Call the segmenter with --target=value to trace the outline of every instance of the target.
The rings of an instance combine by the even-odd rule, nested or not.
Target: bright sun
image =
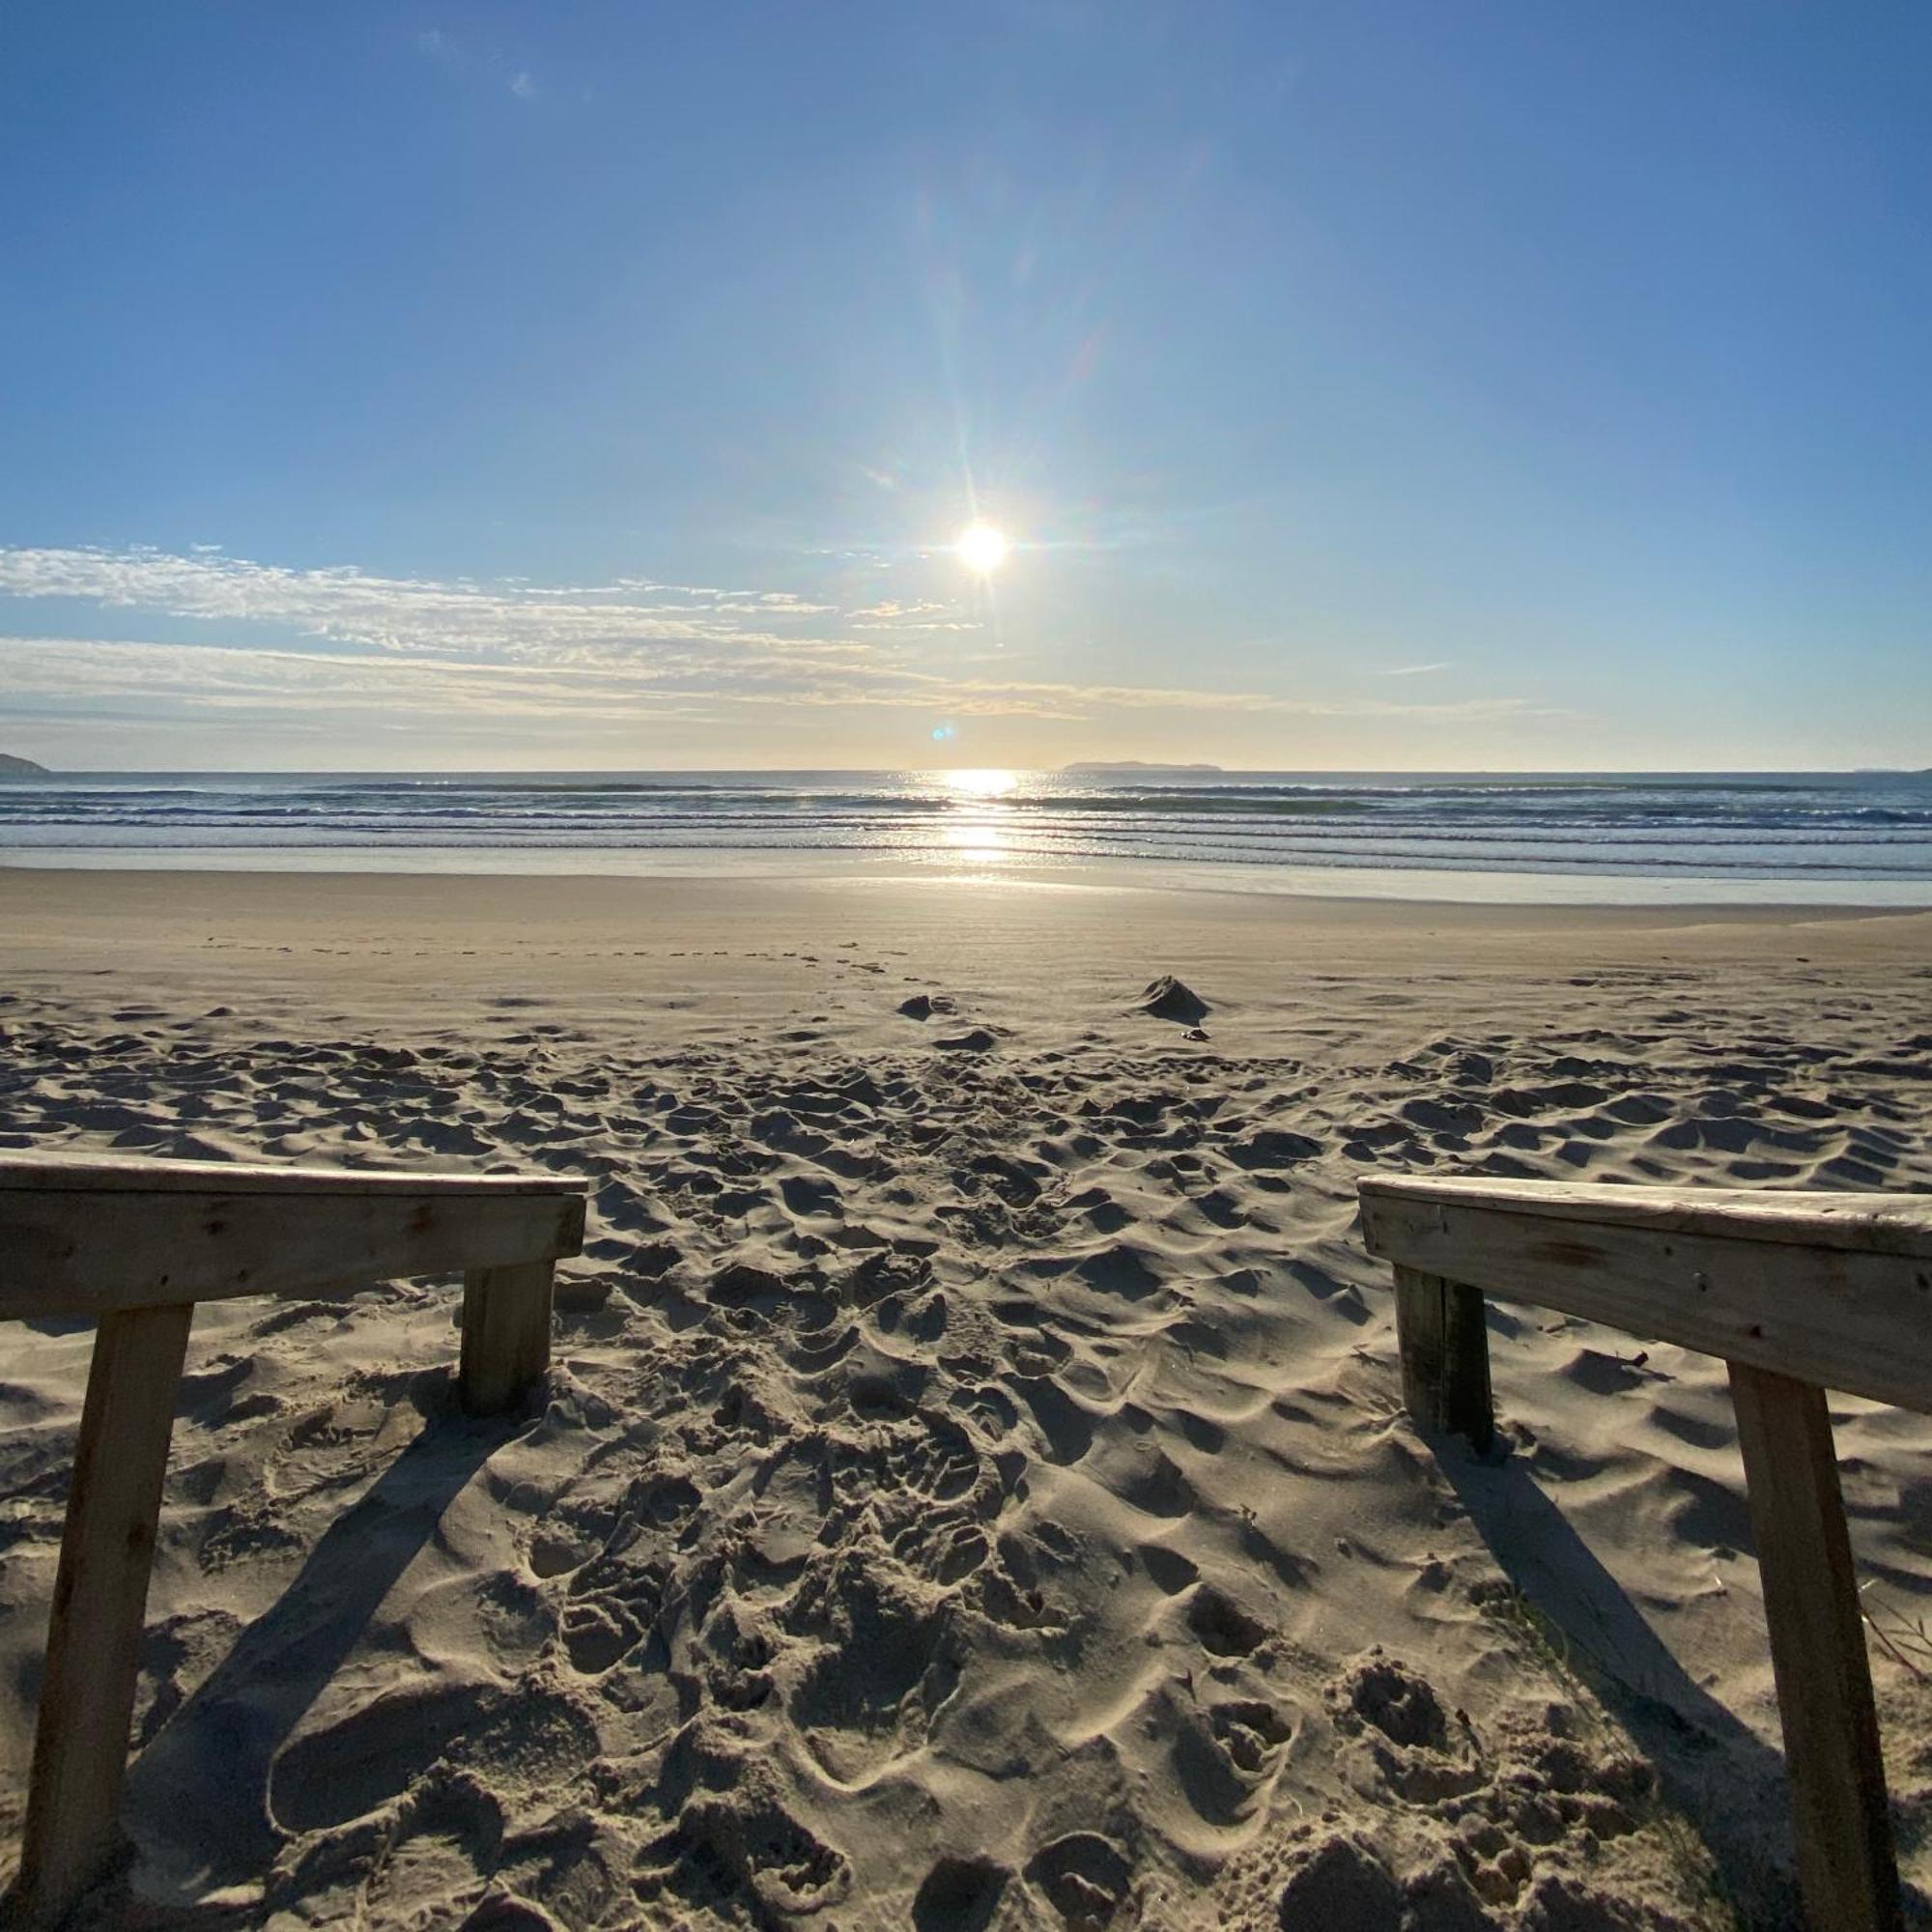
[[[962,532],[955,545],[955,553],[966,567],[980,575],[990,574],[1002,564],[1008,553],[1008,542],[999,530],[983,523],[975,523]]]

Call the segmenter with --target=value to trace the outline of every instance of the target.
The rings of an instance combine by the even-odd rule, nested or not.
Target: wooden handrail
[[[1832,1387],[1932,1413],[1932,1196],[1826,1194],[1380,1175],[1358,1185],[1368,1251],[1393,1264],[1405,1404],[1422,1429],[1465,1435],[1480,1451],[1491,1441],[1492,1414],[1484,1294],[1545,1307],[1726,1358],[1757,1548],[1793,1803],[1802,1892],[1816,1932],[1898,1932],[1903,1922],[1876,1715],[1825,1390]]]
[[[1932,1194],[1789,1191],[1706,1186],[1575,1182],[1464,1176],[1379,1175],[1365,1177],[1359,1184],[1362,1200],[1404,1200],[1437,1203],[1476,1202],[1500,1211],[1531,1212],[1542,1217],[1667,1233],[1710,1236],[1856,1252],[1881,1252],[1932,1261]]]
[[[261,1294],[308,1295],[335,1287],[478,1267],[511,1267],[579,1252],[584,1216],[584,1183],[554,1177],[390,1174],[219,1163],[51,1158],[12,1154],[0,1158],[0,1319],[101,1316],[118,1309]]]
[[[20,1150],[0,1154],[0,1191],[71,1192],[262,1194],[297,1197],[401,1194],[450,1196],[494,1195],[550,1196],[582,1192],[584,1182],[550,1175],[492,1175],[355,1169],[128,1156],[75,1155]]]
[[[1851,1195],[1383,1176],[1358,1183],[1369,1251],[1400,1265],[1810,1382],[1924,1412],[1932,1406],[1932,1197]]]
[[[588,1183],[569,1177],[388,1174],[263,1165],[11,1154],[0,1157],[0,1318],[82,1317],[98,1322],[57,1570],[18,1875],[7,1903],[27,1925],[57,1925],[111,1868],[122,1849],[119,1818],[145,1604],[175,1405],[195,1301],[256,1294],[295,1296],[411,1275],[464,1271],[460,1398],[470,1414],[495,1414],[516,1403],[548,1367],[554,1261],[582,1251]]]

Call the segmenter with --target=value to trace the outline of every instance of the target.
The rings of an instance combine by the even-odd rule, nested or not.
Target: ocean
[[[1074,881],[1120,874],[1217,888],[1455,899],[1932,905],[1932,774],[1525,775],[1084,770],[1065,772],[744,772],[311,774],[73,774],[0,783],[0,865],[384,870],[956,874]]]

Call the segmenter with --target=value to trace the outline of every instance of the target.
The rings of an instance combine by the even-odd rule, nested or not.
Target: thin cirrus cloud
[[[957,677],[902,667],[837,667],[843,678],[802,687],[755,664],[699,680],[670,668],[466,662],[390,654],[326,655],[286,649],[66,638],[0,637],[1,716],[46,716],[93,709],[105,701],[151,705],[153,716],[244,710],[269,718],[319,705],[333,713],[431,714],[452,726],[486,720],[596,724],[717,715],[717,706],[768,704],[945,710],[964,715],[1084,722],[1104,711],[1263,712],[1309,718],[1445,718],[1480,722],[1524,715],[1533,708],[1519,698],[1477,698],[1435,706],[1365,699],[1321,700],[1266,694]]]
[[[0,548],[0,599],[68,602],[209,626],[213,635],[190,642],[0,635],[0,716],[149,715],[157,720],[226,715],[290,721],[316,713],[431,720],[446,734],[521,719],[535,727],[610,729],[617,722],[718,718],[757,706],[902,709],[1072,723],[1147,712],[1491,722],[1538,713],[1530,699],[1503,696],[1419,705],[1371,697],[1070,682],[986,675],[933,633],[980,628],[961,607],[929,600],[881,601],[846,610],[785,590],[674,584],[638,578],[581,584],[388,577],[347,567],[306,569],[256,562],[199,545],[185,554],[146,548]]]
[[[440,28],[429,28],[415,35],[415,48],[425,61],[448,70],[467,70],[493,85],[501,78],[506,64],[500,53],[486,53],[479,56],[472,44],[466,44]],[[519,100],[533,100],[541,91],[532,71],[519,68],[501,84]]]

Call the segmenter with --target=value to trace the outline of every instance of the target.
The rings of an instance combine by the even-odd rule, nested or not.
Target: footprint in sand
[[[911,1913],[916,1932],[979,1932],[990,1925],[1011,1874],[1006,1868],[985,1857],[944,1857],[931,1868],[915,1896]]]
[[[1132,1871],[1126,1857],[1113,1841],[1094,1833],[1075,1832],[1054,1840],[1037,1852],[1026,1867],[1026,1878],[1044,1894],[1067,1932],[1104,1932],[1127,1922]]]

